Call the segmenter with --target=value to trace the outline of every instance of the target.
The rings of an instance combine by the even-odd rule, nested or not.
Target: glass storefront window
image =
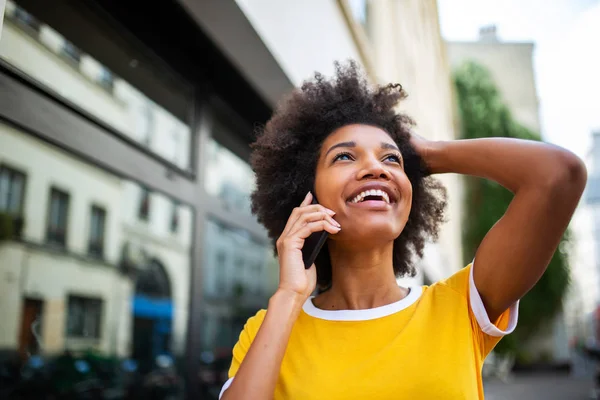
[[[0,367],[3,372],[2,389],[16,390],[11,398],[88,398],[76,392],[78,388],[91,385],[101,394],[120,393],[132,397],[101,397],[145,399],[160,385],[151,379],[159,373],[168,378],[167,388],[173,399],[183,399],[183,364],[189,315],[193,210],[189,206],[83,161],[9,125],[0,122],[0,158],[3,206],[0,210],[0,274],[7,279],[0,280],[0,320]],[[144,198],[152,200],[147,203],[147,220],[141,222],[138,215],[140,203]],[[15,212],[22,218],[22,226],[5,223],[14,217]],[[174,211],[177,215],[177,230],[172,229]]]
[[[0,42],[0,58],[34,79],[42,85],[112,127],[120,133],[137,142],[162,158],[184,170],[191,169],[191,130],[187,122],[179,119],[160,105],[150,99],[139,90],[116,75],[100,62],[84,52],[50,26],[41,21],[14,2],[9,0],[6,6],[5,24]]]
[[[217,398],[221,386],[227,379],[227,372],[231,359],[231,352],[246,321],[260,309],[266,307],[268,299],[276,288],[278,276],[278,267],[270,244],[255,240],[246,230],[229,228],[215,219],[209,219],[205,226],[205,249],[203,262],[204,302],[202,332],[202,357],[204,373],[201,377],[205,395]]]
[[[268,263],[272,253],[271,248],[267,243],[262,243],[256,240],[246,230],[230,228],[213,219],[209,219],[205,229],[206,241],[204,259],[204,294],[208,297],[242,297],[250,295],[263,296],[267,295],[272,288],[270,285]]]
[[[215,196],[222,200],[225,206],[229,209],[249,214],[251,213],[251,205],[250,196],[255,186],[255,177],[250,165],[225,147],[220,144],[215,140],[211,139],[206,149],[207,157],[207,161],[205,179],[205,188],[208,194]]]
[[[354,19],[362,28],[367,37],[369,37],[371,33],[371,26],[372,22],[370,21],[371,17],[369,14],[370,4],[370,0],[346,0],[352,16]]]

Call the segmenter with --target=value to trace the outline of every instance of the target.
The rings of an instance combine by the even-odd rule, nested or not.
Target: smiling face
[[[382,129],[368,125],[352,124],[338,129],[329,135],[322,145],[316,170],[315,183],[315,194],[320,204],[336,212],[335,218],[342,227],[341,233],[331,236],[333,240],[355,241],[363,243],[392,241],[398,237],[403,229],[410,213],[412,197],[412,186],[404,171],[402,155],[389,135]]]

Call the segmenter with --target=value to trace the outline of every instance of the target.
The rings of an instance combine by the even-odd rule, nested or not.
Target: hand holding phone
[[[329,234],[327,231],[313,232],[309,237],[305,239],[304,245],[302,249],[302,252],[305,269],[310,268],[314,263],[319,253],[327,239]],[[312,204],[318,204],[317,199],[313,196]]]
[[[313,292],[316,285],[316,270],[312,266],[329,235],[337,234],[341,229],[340,225],[333,218],[335,212],[319,205],[309,192],[298,208],[294,209],[287,221],[285,228],[276,243],[280,269],[279,288],[289,293],[296,293],[308,297]]]

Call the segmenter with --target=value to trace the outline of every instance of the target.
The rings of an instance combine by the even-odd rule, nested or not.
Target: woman
[[[577,157],[563,149],[547,144],[500,138],[438,142],[427,141],[410,133],[411,120],[394,109],[405,94],[399,85],[370,88],[354,63],[344,67],[336,64],[336,78],[328,81],[319,74],[282,102],[256,141],[252,161],[258,183],[253,198],[253,210],[275,240],[280,266],[280,283],[266,309],[249,319],[235,347],[228,380],[221,393],[222,399],[483,399],[481,372],[483,361],[500,339],[516,327],[518,300],[532,288],[544,272],[575,209],[586,182],[586,169]],[[397,276],[414,274],[413,256],[422,256],[425,240],[436,237],[444,213],[445,189],[427,174],[454,173],[473,175],[493,180],[514,192],[514,198],[502,219],[490,230],[476,252],[475,261],[446,280],[427,287],[398,287]],[[304,269],[301,249],[309,234],[325,230],[330,236],[312,268]],[[321,290],[317,297],[310,297],[317,285]],[[315,195],[319,204],[311,204]]]

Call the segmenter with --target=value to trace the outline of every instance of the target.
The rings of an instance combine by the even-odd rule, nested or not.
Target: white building
[[[599,340],[598,331],[597,309],[600,304],[600,265],[599,261],[600,247],[600,192],[600,131],[593,134],[592,148],[585,161],[588,169],[588,183],[582,199],[576,211],[570,226],[573,236],[573,241],[570,253],[570,259],[573,278],[569,297],[565,305],[565,315],[571,338],[592,339]]]
[[[40,335],[43,339],[41,346],[43,350],[52,353],[68,348],[92,347],[107,351],[125,352],[129,337],[119,330],[117,337],[111,337],[112,326],[124,311],[128,300],[115,296],[115,287],[127,294],[132,288],[115,267],[120,255],[114,251],[122,238],[120,217],[121,203],[121,182],[113,176],[90,167],[55,149],[30,137],[3,123],[0,127],[0,173],[1,187],[0,204],[2,211],[16,211],[25,216],[21,242],[5,242],[0,244],[0,267],[2,271],[0,311],[3,323],[0,332],[0,347],[16,347],[26,343],[17,343],[23,323],[32,324],[24,316],[38,306],[43,316]],[[87,319],[80,315],[82,311],[89,313]],[[10,198],[14,206],[6,207]],[[4,29],[10,29],[8,22]]]
[[[132,352],[132,336],[138,308],[150,301],[163,301],[172,338],[171,347],[163,351],[184,352],[188,317],[192,215],[190,208],[173,201],[166,196],[81,161],[2,122],[0,126],[0,162],[2,185],[0,199],[0,211],[13,211],[25,216],[25,225],[20,242],[6,242],[0,245],[0,266],[10,278],[1,292],[6,301],[0,302],[0,313],[4,322],[0,334],[0,347],[24,347],[23,330],[30,324],[29,313],[42,315],[41,349],[46,353],[57,353],[66,350],[94,348],[106,353],[127,356]],[[91,114],[123,132],[182,169],[190,168],[190,132],[188,127],[123,80],[116,78],[98,62],[78,49],[47,25],[38,24],[12,2],[8,2],[3,36],[0,42],[0,57]],[[158,274],[163,270],[168,288],[164,288],[167,299],[154,299],[136,291],[136,283],[150,265],[159,265]],[[135,262],[139,271],[130,276],[119,269],[125,261]],[[160,318],[144,314],[140,318]],[[17,209],[10,210],[9,199]]]
[[[505,42],[498,39],[495,26],[481,28],[479,40],[475,42],[448,42],[447,47],[449,60],[452,67],[456,68],[468,61],[474,61],[488,69],[502,97],[516,121],[537,133],[542,134],[539,117],[539,101],[536,88],[533,61],[534,44],[530,42]],[[590,329],[589,318],[598,298],[598,275],[592,266],[596,249],[590,248],[589,237],[592,222],[589,207],[582,201],[574,216],[570,227],[573,233],[572,244],[570,251],[570,263],[572,275],[571,285],[563,310],[554,320],[549,335],[545,330],[532,339],[528,345],[528,350],[533,358],[549,355],[555,363],[567,363],[570,358],[569,341],[576,335],[585,335]]]
[[[541,132],[541,128],[539,116],[539,100],[536,87],[533,60],[534,43],[530,42],[509,42],[503,41],[498,38],[495,26],[480,29],[479,40],[474,42],[459,42],[453,41],[447,42],[448,57],[451,67],[455,68],[467,61],[475,61],[488,69],[493,79],[497,83],[497,87],[516,121],[536,132]]]

